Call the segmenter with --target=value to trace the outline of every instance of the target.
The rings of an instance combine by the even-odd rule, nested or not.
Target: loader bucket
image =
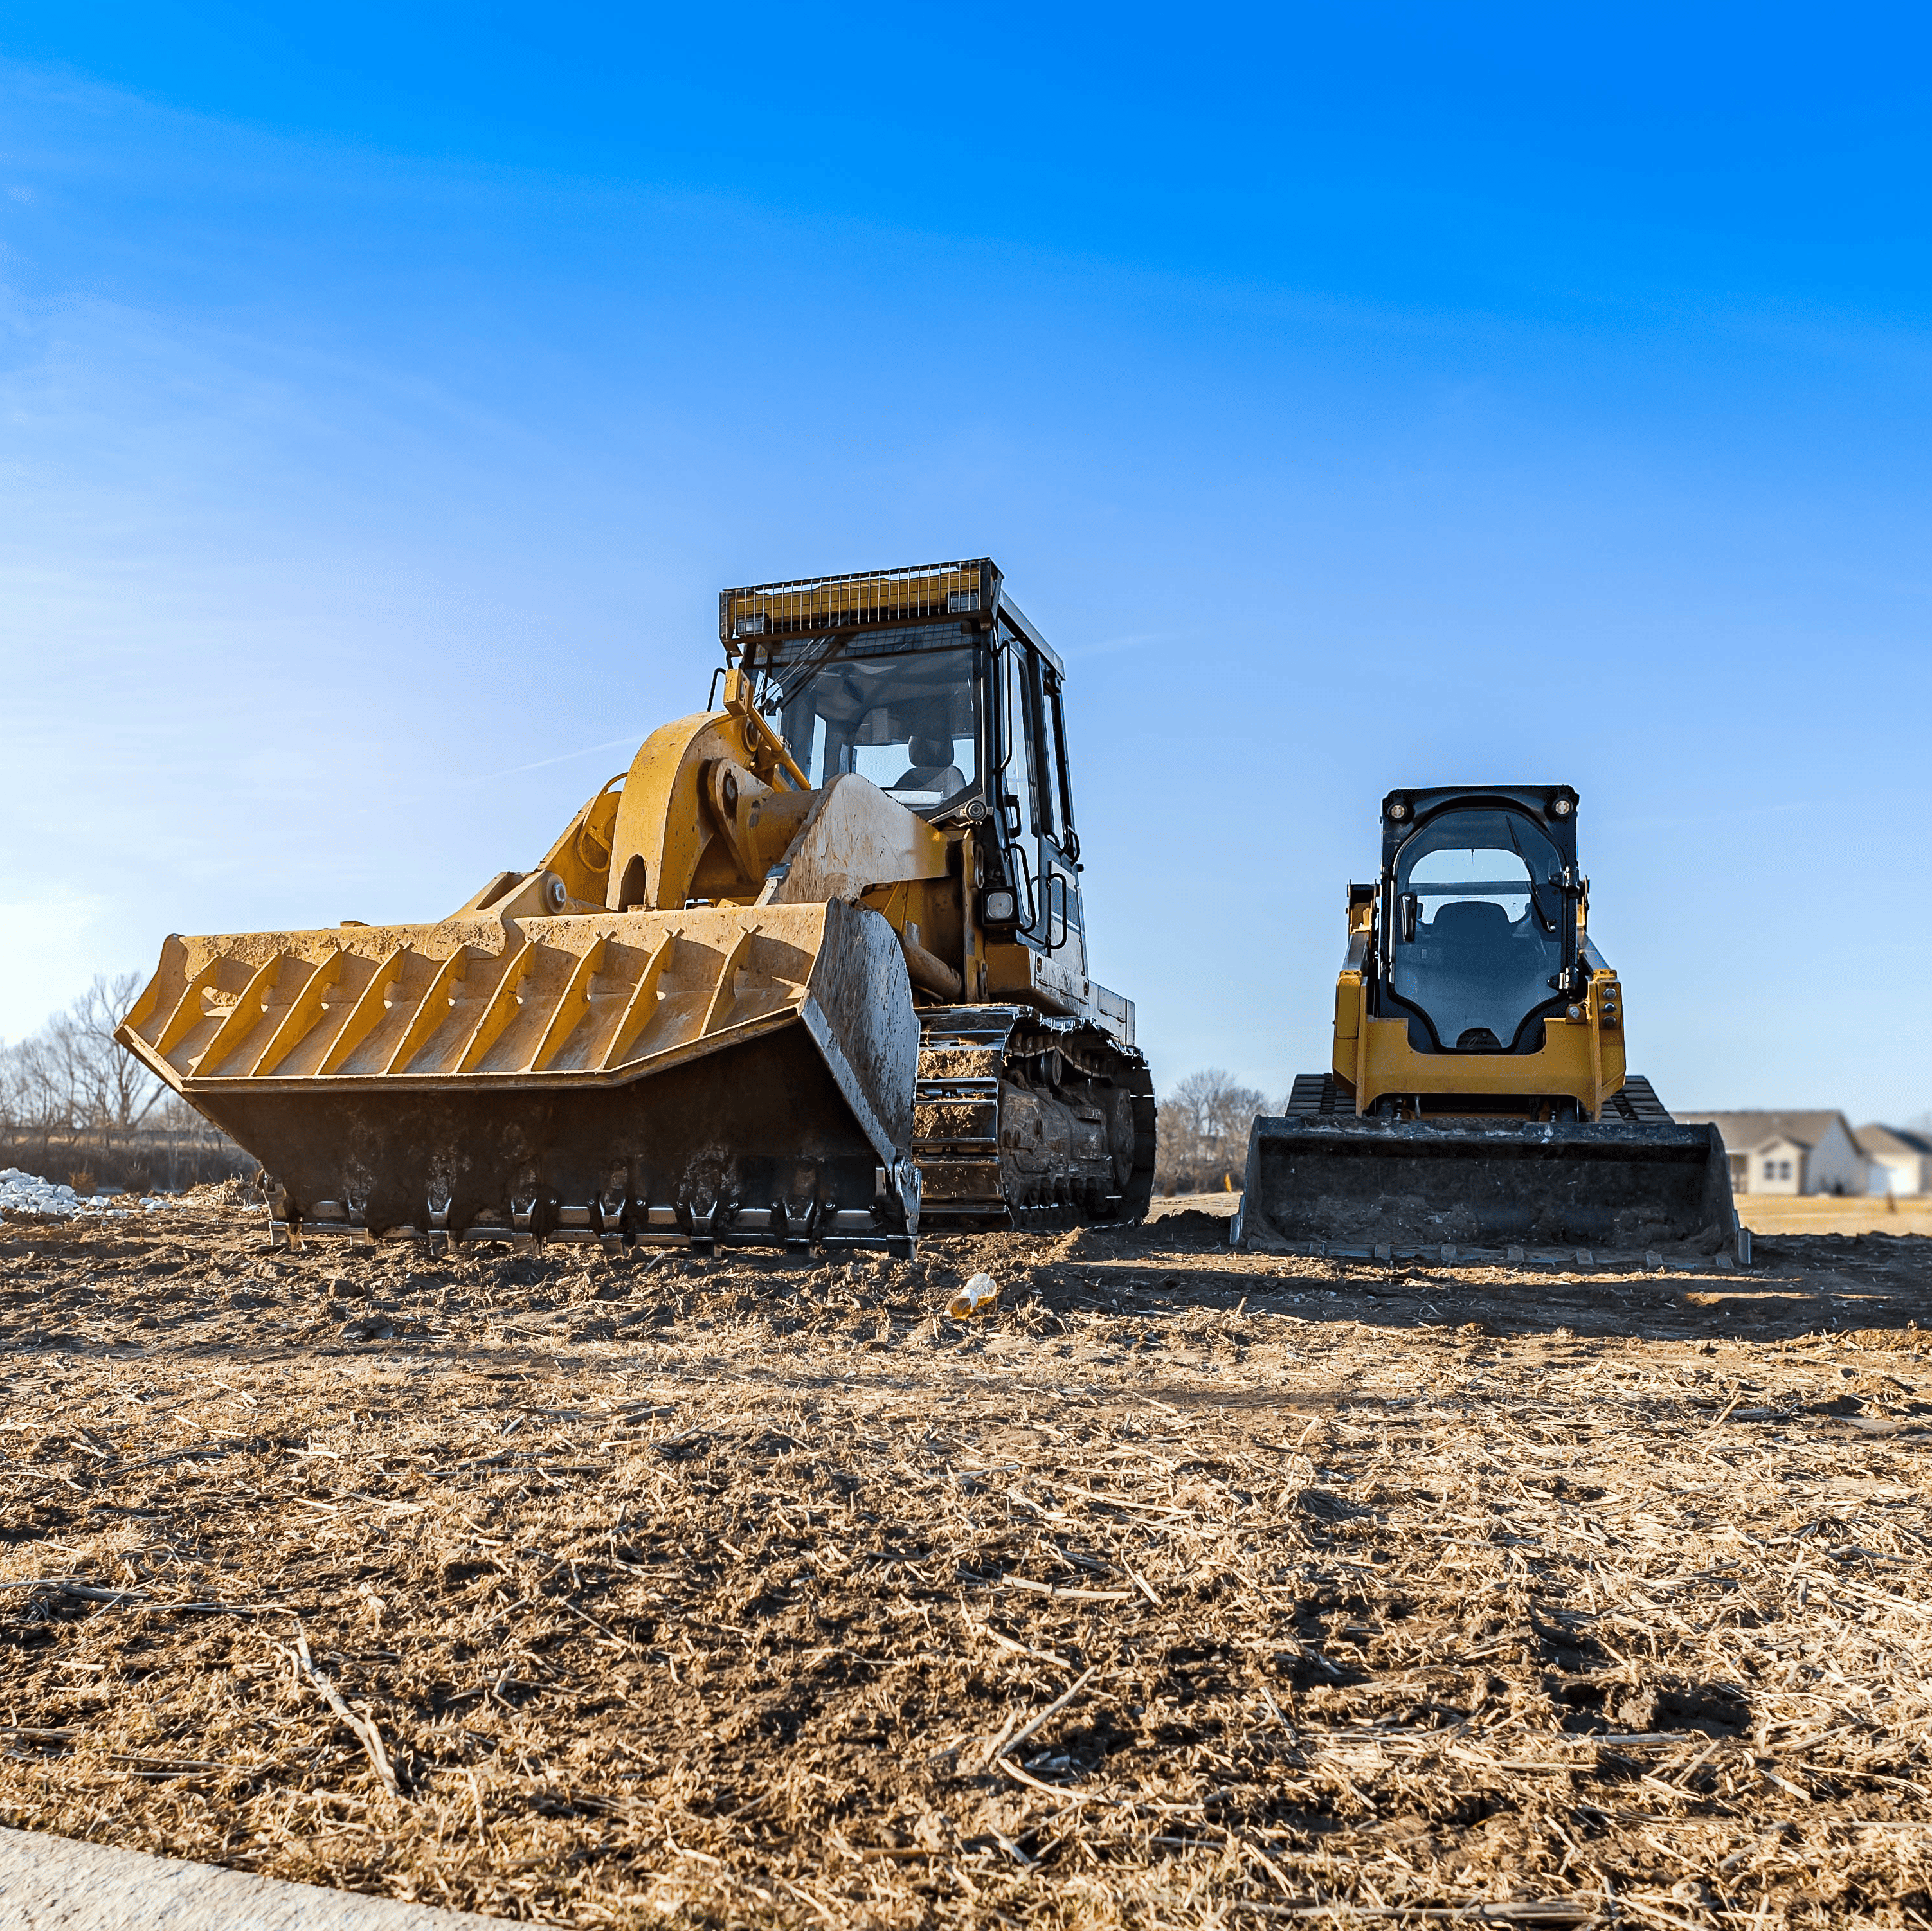
[[[1732,1242],[1736,1228],[1726,1157],[1718,1132],[1709,1126],[1640,1123],[1555,1123],[1516,1120],[1387,1121],[1372,1118],[1261,1117],[1252,1122],[1237,1241],[1252,1249],[1340,1243],[1366,1249],[1563,1247],[1634,1252],[1689,1246],[1708,1253]]]
[[[905,1251],[917,1229],[917,1174],[910,1157],[920,1035],[902,952],[892,928],[875,913],[833,900],[803,904],[514,918],[466,915],[433,925],[168,939],[159,969],[116,1036],[166,1082],[256,1156],[277,1184],[273,1210],[281,1238],[343,1233],[479,1240],[682,1243],[830,1240]]]

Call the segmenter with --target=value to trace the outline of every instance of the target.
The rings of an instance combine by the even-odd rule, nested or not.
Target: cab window
[[[760,707],[771,716],[814,789],[848,772],[863,776],[904,805],[926,811],[944,805],[976,787],[979,775],[978,653],[971,646],[808,656],[771,665],[764,673]]]

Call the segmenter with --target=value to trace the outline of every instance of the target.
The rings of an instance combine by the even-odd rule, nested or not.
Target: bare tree
[[[107,1146],[134,1130],[165,1090],[113,1038],[114,1030],[142,984],[139,974],[128,973],[109,979],[97,975],[87,990],[35,1034],[0,1052],[0,1125],[38,1138],[44,1148],[55,1135],[95,1135]]]
[[[72,1033],[78,1086],[92,1123],[124,1133],[138,1124],[160,1099],[165,1088],[114,1039],[115,1030],[130,1008],[142,982],[140,975],[130,972],[106,979],[97,974],[87,991],[74,1002],[66,1019]]]
[[[1175,1085],[1158,1105],[1156,1186],[1162,1193],[1220,1190],[1237,1185],[1245,1159],[1250,1122],[1267,1105],[1260,1090],[1238,1084],[1225,1069],[1210,1068],[1190,1075]]]
[[[256,1164],[212,1123],[182,1102],[114,1042],[113,1030],[140,988],[137,975],[96,979],[74,1003],[29,1038],[0,1048],[0,1166],[16,1163],[81,1186],[107,1183],[142,1192],[157,1183],[173,1189],[249,1174]]]

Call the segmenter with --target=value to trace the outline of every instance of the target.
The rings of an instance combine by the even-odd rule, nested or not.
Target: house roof
[[[1676,1112],[1672,1116],[1682,1123],[1712,1123],[1718,1126],[1728,1152],[1748,1153],[1782,1140],[1810,1150],[1822,1142],[1835,1121],[1852,1139],[1852,1130],[1840,1111],[1834,1109],[1796,1111]]]
[[[1932,1136],[1910,1129],[1891,1129],[1878,1124],[1870,1124],[1858,1129],[1855,1136],[1860,1150],[1868,1156],[1932,1157]]]

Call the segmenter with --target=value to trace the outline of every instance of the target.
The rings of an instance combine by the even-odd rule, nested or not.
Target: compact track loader
[[[155,1073],[264,1163],[279,1240],[343,1234],[474,1242],[860,1246],[909,1255],[920,1231],[1138,1219],[1151,1189],[1154,1105],[1129,1003],[1090,978],[1058,659],[984,559],[729,589],[720,597],[722,705],[664,726],[566,826],[536,868],[502,872],[439,922],[167,939],[158,969],[116,1036]]]
[[[1348,952],[1336,985],[1332,1069],[1296,1078],[1285,1116],[1254,1121],[1236,1240],[1251,1246],[1301,1246],[1372,1252],[1559,1246],[1640,1252],[1686,1246],[1748,1259],[1748,1235],[1737,1225],[1724,1147],[1714,1127],[1675,1123],[1645,1079],[1626,1072],[1622,988],[1587,934],[1588,884],[1576,864],[1577,793],[1568,787],[1504,786],[1391,791],[1384,801],[1380,877],[1348,887]]]

